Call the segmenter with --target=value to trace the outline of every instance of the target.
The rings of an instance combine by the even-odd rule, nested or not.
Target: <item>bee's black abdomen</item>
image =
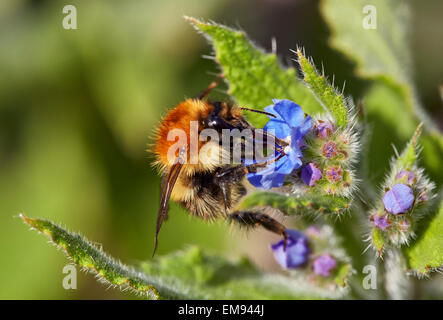
[[[227,199],[224,195],[216,176],[220,168],[210,172],[197,172],[191,176],[182,177],[182,183],[193,189],[193,197],[188,199],[183,199],[178,203],[190,211],[190,213],[203,219],[207,219],[211,220],[225,216],[237,205],[241,197],[242,197],[246,194],[246,190],[239,179],[236,179],[226,184],[227,186],[226,192],[228,192]],[[231,177],[226,176],[226,180]]]

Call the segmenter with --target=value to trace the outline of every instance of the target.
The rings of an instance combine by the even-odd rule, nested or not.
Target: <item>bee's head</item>
[[[231,104],[224,102],[211,102],[212,110],[209,112],[207,117],[203,120],[204,128],[211,128],[219,131],[223,129],[242,129],[250,127],[246,120],[243,118],[241,110],[238,108],[234,108]]]

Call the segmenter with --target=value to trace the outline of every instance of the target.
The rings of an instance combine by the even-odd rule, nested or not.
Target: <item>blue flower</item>
[[[288,235],[287,243],[285,248],[283,240],[271,245],[271,249],[277,262],[285,269],[289,269],[298,267],[302,265],[307,261],[310,251],[308,245],[307,237],[302,233],[296,230],[287,229],[286,232]]]
[[[285,100],[272,99],[274,104],[265,108],[265,111],[276,116],[271,117],[263,129],[265,131],[271,131],[277,138],[286,141],[288,145],[279,147],[284,147],[284,155],[278,161],[270,163],[265,169],[254,173],[249,173],[247,177],[250,183],[256,187],[260,188],[269,189],[275,187],[282,187],[285,176],[291,173],[296,169],[300,168],[302,164],[301,158],[302,158],[301,146],[303,146],[303,136],[311,129],[312,123],[310,116],[305,116],[301,107],[297,104],[289,100]],[[281,155],[276,152],[274,159]]]
[[[414,196],[413,192],[411,188],[404,184],[395,184],[390,190],[386,192],[382,199],[386,210],[387,211],[395,215],[407,212],[412,206],[414,202]]]

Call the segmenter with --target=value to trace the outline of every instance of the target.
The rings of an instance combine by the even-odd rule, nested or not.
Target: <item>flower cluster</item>
[[[346,196],[350,196],[354,182],[352,166],[358,147],[356,136],[352,128],[337,127],[332,119],[318,117],[312,118],[304,114],[301,107],[292,101],[273,99],[274,104],[265,108],[265,111],[274,115],[262,130],[271,132],[279,139],[288,144],[283,147],[284,153],[275,152],[275,163],[271,162],[266,168],[255,173],[249,173],[247,177],[250,183],[256,187],[266,189],[282,186],[286,177],[298,169],[297,173],[300,178],[300,183],[310,188],[312,193]]]
[[[355,134],[351,128],[345,128],[337,127],[332,119],[317,117],[313,119],[313,130],[306,138],[306,147],[304,160],[306,163],[301,170],[301,180],[308,186],[313,188],[312,192],[335,195],[350,196],[354,182],[352,166],[358,147],[357,140]]]
[[[384,192],[382,198],[382,203],[378,209],[372,211],[370,218],[373,230],[382,238],[385,243],[397,247],[407,243],[414,236],[413,227],[422,214],[421,210],[423,206],[432,196],[433,185],[423,174],[423,172],[414,165],[410,168],[402,168],[394,169],[384,188]],[[380,255],[383,248],[376,248]]]
[[[283,240],[271,245],[271,249],[274,255],[275,260],[279,263],[280,266],[286,270],[295,270],[307,272],[307,277],[316,282],[322,282],[326,284],[335,286],[334,278],[342,267],[350,272],[350,266],[347,262],[347,258],[341,250],[337,248],[338,241],[329,226],[324,226],[320,228],[311,225],[304,233],[291,229],[286,230],[288,237],[286,244]]]

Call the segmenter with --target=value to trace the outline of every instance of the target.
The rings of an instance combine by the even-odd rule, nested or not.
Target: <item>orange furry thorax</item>
[[[191,121],[198,121],[198,132],[204,129],[202,123],[202,119],[206,118],[213,109],[213,106],[209,103],[205,101],[194,99],[187,99],[179,104],[173,109],[169,111],[163,119],[157,131],[154,151],[157,157],[157,162],[162,168],[166,168],[170,166],[167,155],[170,148],[173,145],[178,141],[178,137],[176,140],[168,141],[168,135],[171,130],[176,129],[183,130],[186,134],[188,147],[190,144]],[[199,141],[199,149],[204,142]],[[188,150],[188,162],[189,160],[189,148]]]

